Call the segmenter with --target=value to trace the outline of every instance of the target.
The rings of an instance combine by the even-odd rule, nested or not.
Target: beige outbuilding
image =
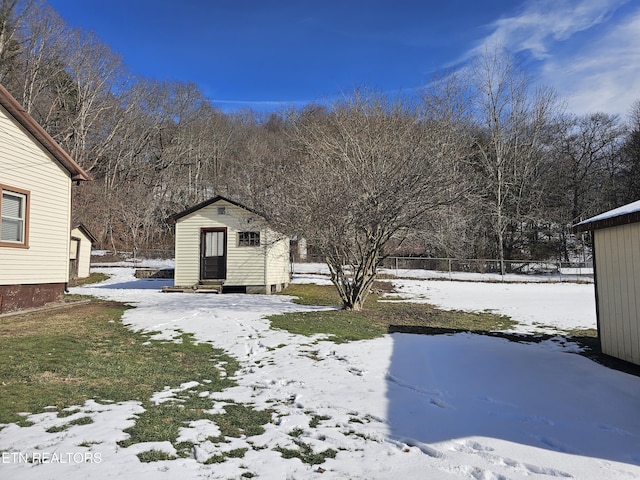
[[[62,300],[69,278],[71,212],[71,189],[73,183],[90,179],[89,175],[74,161],[0,84],[0,313],[6,313]]]
[[[291,278],[290,244],[289,238],[274,231],[268,226],[263,216],[237,202],[221,196],[217,196],[172,216],[171,220],[175,223],[175,268],[174,287],[164,290],[199,291],[214,290],[220,292],[264,293],[268,294],[278,292],[287,286]]]
[[[574,226],[574,232],[593,231],[594,250],[593,254],[594,262],[596,305],[599,337],[603,353],[640,365],[640,200],[585,220]]]
[[[86,278],[90,276],[90,270],[91,252],[93,244],[97,243],[96,239],[90,231],[81,223],[73,223],[71,229],[70,260],[69,274],[71,282],[78,279]]]

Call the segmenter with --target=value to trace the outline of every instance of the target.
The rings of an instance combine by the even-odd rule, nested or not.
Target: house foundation
[[[65,288],[65,283],[53,283],[51,284],[4,285],[0,285],[0,314],[31,308],[41,307],[50,303],[62,302],[64,298]]]

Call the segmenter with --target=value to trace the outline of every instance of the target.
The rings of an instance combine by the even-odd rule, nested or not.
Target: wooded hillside
[[[381,234],[387,254],[394,247],[405,253],[474,258],[549,258],[561,260],[572,258],[579,244],[569,232],[573,222],[640,198],[640,102],[630,105],[628,119],[602,113],[577,116],[563,110],[554,92],[533,82],[506,51],[486,52],[458,72],[444,72],[417,95],[391,96],[363,88],[336,101],[310,105],[294,111],[222,113],[192,83],[162,82],[133,75],[118,55],[92,33],[72,28],[50,7],[36,0],[2,0],[0,4],[0,81],[24,107],[96,180],[74,188],[74,214],[99,240],[97,247],[130,251],[173,246],[168,216],[215,195],[224,195],[260,211],[287,232],[321,242],[320,229],[333,229],[346,236],[353,225],[392,225]]]

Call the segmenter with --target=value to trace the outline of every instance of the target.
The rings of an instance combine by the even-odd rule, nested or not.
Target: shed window
[[[239,232],[239,240],[238,245],[242,247],[243,246],[260,246],[260,232]]]
[[[2,194],[0,202],[0,242],[8,244],[10,246],[26,246],[27,242],[28,212],[28,192],[13,190],[1,187]]]

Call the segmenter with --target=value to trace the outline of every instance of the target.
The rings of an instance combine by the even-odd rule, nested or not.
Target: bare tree
[[[624,142],[622,150],[621,181],[621,199],[625,202],[632,202],[640,199],[640,100],[636,100],[633,104],[630,110],[629,121],[629,130]]]
[[[497,249],[503,275],[505,271],[505,249],[508,227],[519,228],[540,204],[542,186],[539,182],[545,143],[551,118],[555,113],[556,100],[554,91],[544,88],[533,91],[529,77],[516,64],[507,51],[496,49],[477,57],[469,71],[469,76],[466,80],[478,131],[476,144],[478,163],[485,186],[485,197],[490,209],[490,217],[497,241]]]
[[[309,108],[293,115],[290,133],[292,145],[300,155],[279,167],[280,174],[280,195],[276,207],[270,211],[269,220],[289,232],[303,237],[323,255],[331,273],[331,279],[340,294],[344,310],[361,310],[376,277],[378,264],[385,255],[385,246],[393,237],[401,241],[410,230],[423,225],[438,207],[455,200],[456,172],[451,166],[458,153],[456,145],[441,141],[448,126],[423,117],[416,107],[400,99],[391,99],[377,92],[361,90],[327,108]]]
[[[610,165],[617,162],[618,149],[625,130],[617,116],[600,113],[595,113],[582,116],[567,116],[556,127],[556,141],[553,154],[556,161],[556,171],[559,187],[566,194],[562,203],[570,217],[566,219],[569,224],[575,223],[587,216],[596,214],[608,205],[603,205],[608,188],[607,180],[612,174]]]
[[[73,158],[89,171],[96,167],[96,160],[102,156],[103,150],[108,144],[108,132],[114,132],[113,124],[116,123],[120,105],[114,93],[125,90],[130,78],[121,58],[93,34],[77,30],[68,30],[68,49],[65,56],[62,60],[65,66],[64,71],[53,84],[55,99],[47,115],[43,120],[43,126],[49,131],[54,133],[55,137],[65,148]]]
[[[25,109],[42,123],[46,123],[46,113],[53,102],[51,97],[52,87],[59,78],[65,75],[65,64],[63,60],[68,53],[70,47],[68,40],[69,28],[60,16],[50,7],[43,4],[36,7],[32,7],[29,15],[25,16],[21,30],[21,68],[19,72],[15,72],[14,76],[21,85],[19,100]]]
[[[29,1],[13,0],[0,0],[0,82],[6,85],[8,75],[19,66],[18,59],[21,49],[19,32],[24,19],[28,17],[33,8],[33,2]]]

